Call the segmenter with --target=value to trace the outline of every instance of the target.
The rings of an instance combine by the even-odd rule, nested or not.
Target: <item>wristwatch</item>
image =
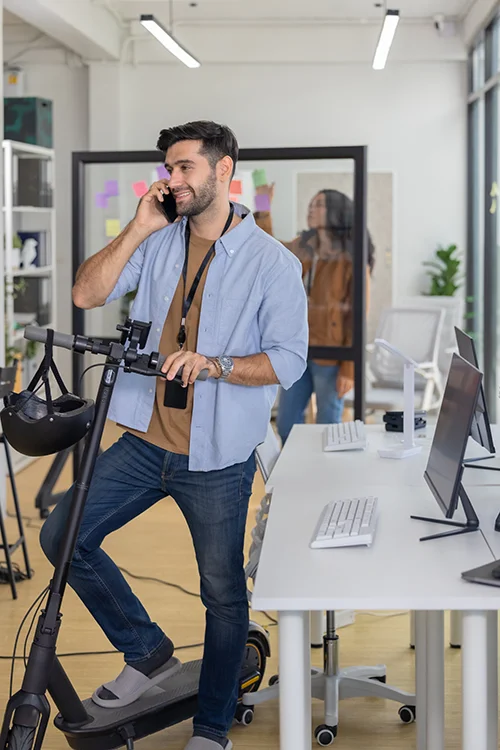
[[[215,359],[217,363],[221,372],[220,377],[221,380],[227,380],[231,374],[234,368],[234,362],[232,358],[228,356],[222,356]]]

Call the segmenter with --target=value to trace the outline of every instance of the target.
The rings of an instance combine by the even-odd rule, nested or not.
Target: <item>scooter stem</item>
[[[5,750],[12,716],[15,724],[38,729],[33,750],[41,748],[50,712],[50,707],[44,693],[49,692],[64,718],[72,724],[84,724],[90,718],[56,657],[56,644],[62,616],[60,611],[69,571],[75,549],[89,488],[97,458],[116,378],[119,362],[108,358],[102,375],[96,403],[95,417],[87,438],[73,493],[72,502],[58,559],[50,585],[46,608],[41,612],[21,688],[8,703],[0,736],[0,750]]]

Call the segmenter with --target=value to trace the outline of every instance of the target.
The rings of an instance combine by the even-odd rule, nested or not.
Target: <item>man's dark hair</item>
[[[179,142],[189,140],[202,142],[200,153],[206,156],[212,168],[226,155],[230,156],[234,162],[233,175],[238,160],[239,148],[235,135],[228,127],[211,121],[199,121],[161,130],[156,147],[166,154],[169,148]]]

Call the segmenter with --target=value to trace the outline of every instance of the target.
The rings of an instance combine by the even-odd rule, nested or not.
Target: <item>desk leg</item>
[[[427,725],[427,750],[444,750],[444,611],[428,611],[427,616],[426,651],[427,655],[427,679],[426,683],[427,703],[427,711],[426,715]]]
[[[280,750],[312,750],[311,703],[310,617],[309,612],[285,611],[279,613],[279,653],[280,727]]]
[[[489,613],[483,611],[465,611],[463,615],[462,634],[463,639],[462,646],[462,750],[488,750],[488,715],[489,701],[487,693],[488,675],[492,672],[488,668],[489,655],[487,654]]]
[[[488,704],[487,708],[488,716],[488,750],[498,750],[498,615],[497,611],[490,611],[487,615],[487,667],[488,671],[487,684],[487,696]]]
[[[415,680],[416,702],[416,720],[417,750],[426,750],[427,742],[427,650],[426,646],[427,638],[427,611],[415,611]]]

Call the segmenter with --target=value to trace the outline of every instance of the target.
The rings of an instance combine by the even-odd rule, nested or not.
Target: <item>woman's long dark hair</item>
[[[326,229],[331,233],[333,241],[339,241],[343,251],[347,252],[352,256],[353,254],[352,241],[352,236],[354,213],[354,206],[352,200],[343,193],[337,190],[331,189],[323,189],[319,194],[325,195],[326,211]],[[368,266],[372,274],[375,263],[375,250],[369,231],[368,234]],[[316,236],[317,230],[311,229],[302,233],[301,238],[301,246],[307,245],[312,238]]]

